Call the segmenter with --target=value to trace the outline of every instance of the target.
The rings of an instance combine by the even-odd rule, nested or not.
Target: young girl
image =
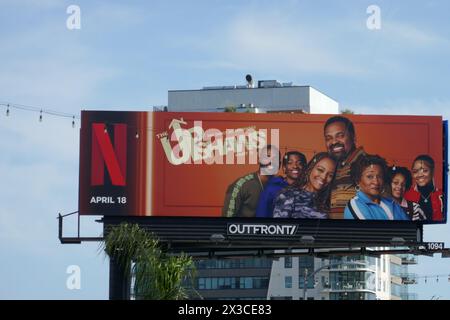
[[[414,161],[412,167],[412,175],[414,183],[414,186],[405,193],[405,199],[411,201],[418,203],[426,216],[427,220],[434,221],[443,221],[443,192],[437,188],[434,183],[434,172],[435,164],[433,159],[427,155],[419,155]]]
[[[285,218],[322,219],[328,218],[330,186],[333,179],[336,166],[335,160],[330,157],[328,153],[323,152],[315,155],[308,164],[307,168],[301,178],[299,183],[285,189],[280,193],[275,200],[275,205],[273,217]]]
[[[412,184],[412,179],[410,171],[405,167],[398,167],[394,166],[389,168],[389,178],[390,182],[388,185],[388,195],[391,196],[394,201],[396,201],[410,218],[411,220],[416,221],[426,220],[426,216],[418,203],[405,199],[404,197],[406,190],[409,190]]]

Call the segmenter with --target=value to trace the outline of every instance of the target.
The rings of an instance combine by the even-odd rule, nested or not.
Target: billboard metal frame
[[[250,236],[245,235],[235,236],[225,235],[217,232],[225,230],[230,223],[245,224],[245,219],[236,219],[224,218],[221,224],[216,218],[210,218],[200,223],[198,219],[165,217],[108,217],[96,221],[103,224],[105,236],[111,227],[124,223],[136,224],[157,236],[168,251],[174,254],[184,252],[196,259],[205,259],[214,257],[223,258],[265,257],[274,258],[289,256],[313,255],[319,257],[355,255],[365,255],[378,256],[382,254],[408,254],[432,256],[436,253],[442,253],[443,258],[450,257],[450,249],[445,247],[443,242],[430,243],[422,241],[422,224],[400,222],[393,224],[386,224],[388,232],[380,230],[378,221],[367,221],[363,226],[352,221],[344,220],[339,220],[338,225],[331,228],[322,220],[311,220],[296,229],[296,235],[289,235],[289,240],[282,237],[273,237],[256,235]],[[74,237],[64,237],[64,218],[79,213],[73,212],[65,215],[58,214],[59,229],[58,231],[59,239],[62,244],[80,244],[84,242],[100,242],[104,240],[104,236],[80,237],[80,218],[78,214],[78,235]],[[342,237],[332,242],[327,241],[328,236]],[[296,221],[289,220],[279,225],[293,225]],[[178,220],[177,224],[182,229],[173,229],[174,219]],[[269,225],[274,223],[261,221],[259,225]],[[356,227],[360,236],[354,234]],[[363,237],[378,237],[368,240]],[[252,220],[251,225],[256,225]],[[260,219],[267,221],[271,219]]]
[[[377,229],[382,221],[362,221],[336,220],[330,221],[336,224],[331,229],[326,220],[304,220],[276,222],[275,224],[292,226],[287,236],[289,241],[282,235],[278,235],[273,238],[266,235],[237,236],[210,232],[226,231],[230,224],[245,224],[247,219],[213,218],[194,219],[187,217],[105,217],[97,222],[103,222],[104,236],[111,227],[123,223],[135,223],[158,237],[166,250],[175,255],[183,251],[194,259],[204,259],[219,258],[224,259],[260,257],[271,259],[288,256],[309,256],[324,257],[362,255],[379,257],[384,254],[407,254],[432,256],[436,253],[441,253],[443,258],[450,258],[450,249],[444,247],[444,243],[422,243],[422,237],[423,225],[415,223],[400,221],[388,224],[384,223],[388,230]],[[78,244],[88,241],[102,242],[105,237],[80,237],[80,216],[77,211],[66,215],[58,214],[59,226],[59,239],[62,244]],[[114,259],[110,259],[109,296],[111,300],[118,300],[129,299],[130,293],[130,279],[124,270]],[[77,213],[78,219],[78,237],[65,237],[63,232],[64,218]],[[273,219],[260,219],[257,224],[251,217],[250,225],[274,224]],[[371,239],[365,239],[361,232],[370,237],[376,237]],[[325,240],[330,236],[334,237],[334,241]],[[176,219],[178,228],[173,228]],[[298,222],[294,233],[292,228]],[[359,235],[354,234],[355,228]]]
[[[236,218],[198,217],[105,217],[103,218],[105,235],[109,228],[124,222],[138,225],[148,231],[154,234],[173,251],[183,251],[238,250],[255,249],[259,250],[276,249],[321,248],[342,248],[390,246],[395,242],[407,246],[414,246],[422,242],[422,225],[409,221],[366,221],[309,219],[305,220],[291,219]]]

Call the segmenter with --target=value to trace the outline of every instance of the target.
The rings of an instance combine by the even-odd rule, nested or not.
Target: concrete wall
[[[315,89],[310,86],[310,114],[339,114],[339,103],[326,95]]]
[[[290,87],[264,88],[229,89],[169,91],[168,96],[168,111],[205,111],[214,112],[223,111],[224,108],[233,106],[238,108],[243,104],[247,105],[252,104],[262,112],[269,110],[303,110],[309,113],[310,99],[310,87],[306,86],[294,86]],[[321,94],[317,91],[315,94],[317,103],[322,103],[320,99]]]

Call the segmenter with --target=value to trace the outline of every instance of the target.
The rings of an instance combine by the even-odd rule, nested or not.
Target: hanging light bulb
[[[9,116],[10,113],[9,104],[7,104],[6,116]]]
[[[108,126],[105,122],[104,133],[107,134],[108,132],[108,127],[107,129]]]
[[[42,122],[43,118],[42,112],[42,108],[40,111],[39,122]]]
[[[75,128],[75,116],[73,116],[72,121],[72,128]]]
[[[139,139],[139,134],[137,131],[135,134],[136,139]]]

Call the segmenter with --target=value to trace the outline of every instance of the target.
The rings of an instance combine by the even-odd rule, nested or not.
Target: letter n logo
[[[109,134],[105,130],[105,124],[101,123],[92,123],[92,141],[91,164],[91,185],[94,186],[104,185],[104,181],[105,165],[107,169],[113,186],[126,186],[126,181],[127,129],[127,124],[114,124],[114,149]]]

